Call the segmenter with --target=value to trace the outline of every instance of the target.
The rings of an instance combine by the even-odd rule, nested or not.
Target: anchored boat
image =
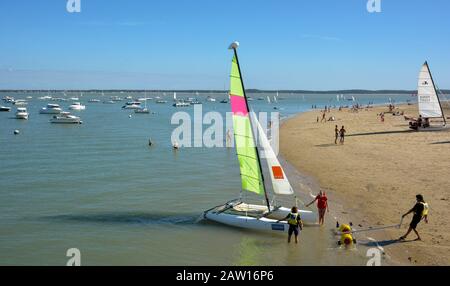
[[[50,120],[50,123],[61,124],[82,124],[81,118],[77,116],[73,115],[72,115],[68,112],[62,112],[58,115],[53,116]]]
[[[283,169],[276,156],[264,131],[254,113],[250,111],[240,70],[237,52],[238,43],[234,42],[230,46],[234,53],[230,78],[230,98],[233,117],[233,125],[236,150],[240,166],[242,189],[240,198],[212,208],[204,212],[204,218],[231,226],[255,230],[278,232],[285,232],[289,228],[286,222],[277,220],[283,219],[290,213],[290,209],[275,204],[275,195],[294,195],[294,192]],[[273,189],[275,194],[271,204],[269,196],[265,183],[262,167],[259,148],[260,148],[267,164]],[[258,195],[264,196],[266,205],[250,204],[243,201],[242,196],[242,191],[252,192]],[[317,222],[315,213],[305,210],[299,210],[300,216],[305,223],[311,224]],[[260,145],[258,149],[255,138],[254,133],[259,137]]]

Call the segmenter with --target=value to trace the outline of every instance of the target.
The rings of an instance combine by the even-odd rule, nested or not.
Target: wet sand
[[[405,242],[398,242],[397,238],[405,233],[411,219],[412,214],[405,218],[401,229],[391,229],[375,232],[368,232],[361,236],[367,241],[374,239],[373,245],[382,247],[395,265],[450,265],[450,229],[447,221],[450,214],[449,206],[450,194],[450,128],[443,131],[414,132],[410,130],[404,117],[386,113],[384,122],[376,115],[388,111],[388,107],[376,107],[352,112],[348,109],[334,110],[327,114],[327,118],[335,116],[336,122],[316,123],[320,110],[303,113],[283,122],[280,133],[280,147],[281,155],[300,172],[314,177],[329,196],[331,212],[327,216],[328,221],[336,219],[342,222],[352,221],[356,228],[364,228],[398,224],[402,214],[408,211],[415,203],[415,195],[421,193],[430,206],[429,223],[420,222],[418,229],[423,241],[414,241],[416,235],[412,232]],[[344,145],[334,143],[334,125],[344,126],[347,131]],[[404,111],[406,116],[418,116],[417,105],[396,107],[400,111]],[[446,108],[446,114],[450,115],[450,110]],[[303,191],[309,192],[307,185]],[[437,122],[431,125],[439,126]]]

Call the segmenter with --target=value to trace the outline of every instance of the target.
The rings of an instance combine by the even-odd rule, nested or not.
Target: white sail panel
[[[422,117],[427,118],[434,118],[443,116],[437,93],[431,75],[427,62],[422,67],[419,75],[418,88],[418,96],[419,113]]]
[[[292,187],[276,155],[273,150],[267,137],[254,112],[251,112],[251,117],[253,125],[257,127],[257,137],[260,143],[260,148],[264,155],[265,156],[261,156],[266,160],[268,166],[274,193],[282,195],[292,195],[294,192]]]

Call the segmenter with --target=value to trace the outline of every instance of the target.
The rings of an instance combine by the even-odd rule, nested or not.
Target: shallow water
[[[104,100],[113,95],[86,94],[79,100],[87,106],[86,111],[72,112],[81,115],[84,124],[74,126],[49,124],[50,115],[40,115],[38,110],[49,102],[36,99],[47,94],[31,93],[14,93],[15,99],[33,96],[27,107],[30,113],[29,121],[14,120],[14,109],[8,113],[0,113],[0,149],[1,163],[0,176],[0,265],[65,265],[67,248],[80,248],[82,265],[365,265],[365,248],[354,251],[346,251],[335,248],[335,239],[331,234],[332,224],[325,227],[306,227],[301,236],[301,244],[285,244],[285,236],[240,230],[200,220],[202,211],[237,197],[240,189],[239,169],[234,150],[225,148],[184,148],[174,154],[171,148],[170,137],[174,126],[169,123],[172,113],[180,110],[171,106],[171,100],[166,104],[159,104],[149,101],[148,106],[155,114],[135,114],[121,109],[123,102],[115,104],[89,103],[91,96]],[[283,118],[310,109],[313,103],[321,108],[326,104],[334,104],[330,95],[293,95],[276,103]],[[410,96],[375,95],[359,95],[359,102],[387,103],[389,97],[405,102]],[[203,111],[229,112],[229,104],[218,103],[225,96],[216,94],[217,103],[204,102]],[[272,111],[274,106],[255,99],[264,95],[254,95],[250,105],[257,111]],[[291,169],[289,174],[300,197],[307,198],[301,189],[302,177]],[[152,147],[147,146],[149,137],[156,144]],[[21,130],[19,135],[13,136],[14,129]],[[193,95],[177,93],[179,98]],[[59,102],[65,109],[69,102]],[[192,113],[192,107],[183,110]],[[130,94],[142,98],[143,94]],[[129,94],[113,94],[124,97]]]

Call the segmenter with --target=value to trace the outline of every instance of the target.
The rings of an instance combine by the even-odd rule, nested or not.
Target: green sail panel
[[[244,97],[244,94],[242,86],[242,81],[241,76],[239,72],[239,69],[236,58],[234,55],[232,62],[231,72],[230,79],[230,95],[235,96],[239,96]]]
[[[264,187],[258,159],[256,147],[249,116],[247,103],[246,103],[242,86],[242,81],[235,56],[232,62],[230,89],[230,98],[233,115],[233,125],[236,150],[240,167],[242,185],[242,189],[262,195],[264,194]]]

